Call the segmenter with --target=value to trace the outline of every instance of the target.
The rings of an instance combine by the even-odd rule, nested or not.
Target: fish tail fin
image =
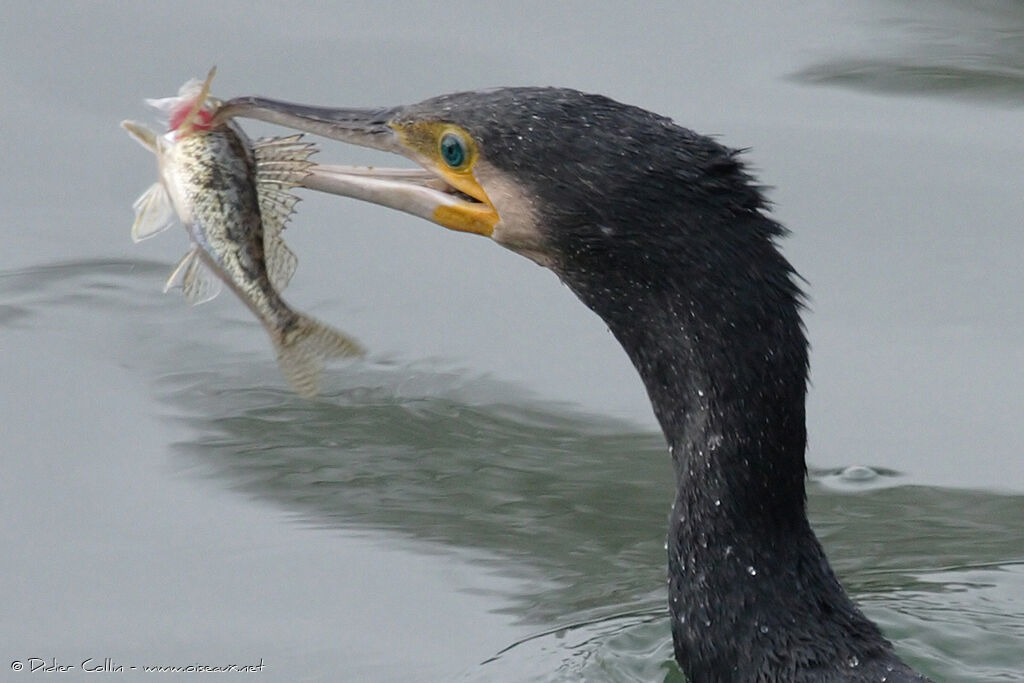
[[[332,358],[363,355],[364,351],[360,344],[353,339],[315,319],[302,314],[297,314],[298,318],[293,326],[288,330],[272,336],[279,366],[282,373],[295,392],[304,397],[310,398],[318,393],[324,362]]]

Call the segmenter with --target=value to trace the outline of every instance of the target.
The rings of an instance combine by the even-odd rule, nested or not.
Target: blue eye
[[[465,145],[458,135],[451,133],[447,133],[441,138],[440,145],[440,149],[441,155],[446,163],[453,168],[458,168],[464,165],[467,159],[467,153]]]

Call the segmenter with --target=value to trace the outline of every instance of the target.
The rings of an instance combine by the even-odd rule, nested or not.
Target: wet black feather
[[[439,97],[406,109],[403,117],[447,120],[465,127],[477,140],[482,158],[515,179],[535,201],[554,270],[582,301],[604,319],[639,371],[672,452],[678,486],[669,524],[669,593],[676,658],[691,681],[926,681],[895,657],[890,643],[846,596],[809,525],[805,507],[805,406],[808,348],[801,320],[802,295],[795,273],[775,243],[787,232],[766,214],[767,202],[737,152],[655,114],[599,96],[564,89],[512,88]]]

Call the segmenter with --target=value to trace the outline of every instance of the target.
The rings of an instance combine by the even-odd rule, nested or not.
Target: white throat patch
[[[545,267],[550,267],[552,263],[549,246],[539,224],[539,212],[532,197],[522,191],[521,186],[504,173],[482,159],[475,168],[476,179],[486,191],[488,196],[499,216],[499,221],[494,227],[491,237],[495,242],[532,260]]]

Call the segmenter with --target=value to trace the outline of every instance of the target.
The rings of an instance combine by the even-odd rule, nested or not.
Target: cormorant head
[[[312,107],[255,97],[236,98],[225,103],[217,117],[246,116],[348,142],[404,155],[418,164],[422,170],[316,166],[304,184],[310,188],[363,199],[418,215],[454,230],[481,234],[554,270],[569,282],[594,269],[633,273],[637,278],[695,265],[707,273],[724,265],[723,257],[768,241],[781,230],[769,220],[746,220],[758,216],[764,202],[732,151],[650,112],[603,97],[567,89],[523,87],[458,93],[433,98],[413,105],[384,109],[355,109]]]
[[[504,88],[444,95],[409,106],[381,109],[347,109],[314,107],[253,97],[230,99],[214,117],[246,116],[405,156],[421,167],[412,169],[316,165],[302,184],[308,188],[354,197],[418,215],[453,230],[483,235],[552,269],[572,291],[604,320],[640,372],[664,429],[674,443],[733,419],[758,423],[762,441],[783,433],[799,456],[792,467],[794,499],[802,501],[803,398],[807,368],[807,349],[799,314],[801,295],[791,267],[774,244],[783,229],[763,212],[765,201],[733,151],[664,117],[596,95],[555,88]],[[717,408],[709,408],[712,392]]]

